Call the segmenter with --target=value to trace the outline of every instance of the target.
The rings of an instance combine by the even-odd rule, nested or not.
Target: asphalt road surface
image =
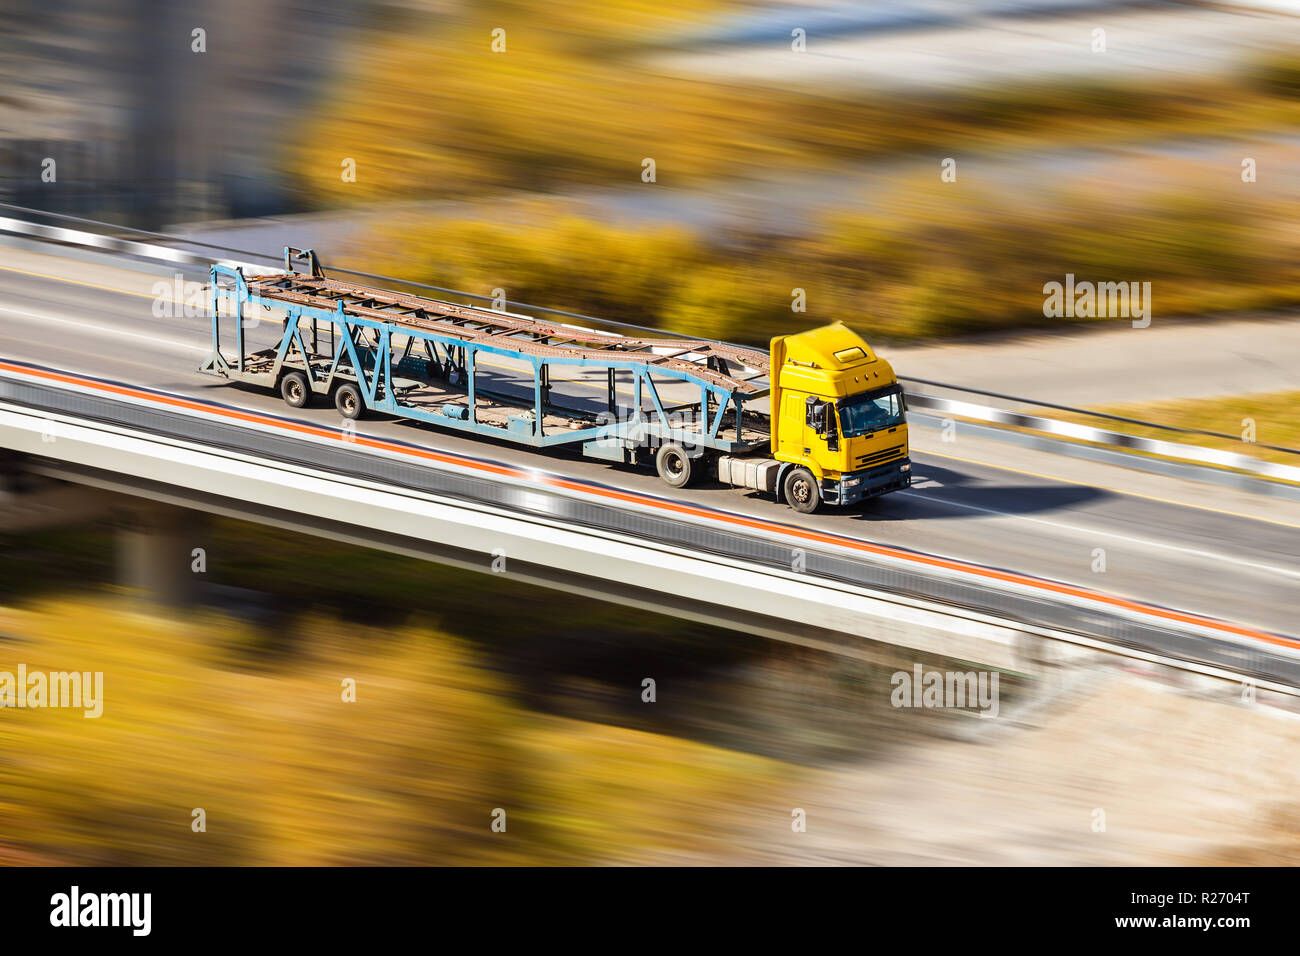
[[[673,491],[651,473],[565,455],[557,456],[395,420],[368,419],[359,423],[359,432],[419,442],[440,449],[506,461],[735,512],[800,523],[849,536],[1062,581],[1112,594],[1290,635],[1300,633],[1294,617],[1300,576],[1300,505],[1260,498],[1237,508],[1225,507],[1212,487],[1144,476],[1144,494],[1132,493],[1126,471],[1040,454],[1034,469],[991,463],[963,459],[919,429],[913,429],[915,487],[850,510],[802,517],[764,496],[716,485]],[[155,316],[153,286],[160,278],[135,269],[0,246],[0,356],[330,425],[340,422],[333,408],[288,409],[275,395],[226,383],[195,371],[209,351],[210,324],[206,316]],[[1094,571],[1098,548],[1105,551],[1105,573]]]

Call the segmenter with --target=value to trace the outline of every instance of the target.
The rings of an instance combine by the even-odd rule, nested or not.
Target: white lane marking
[[[1088,528],[1015,514],[928,495],[920,495],[913,492],[900,492],[900,495],[938,502],[990,515],[1031,522],[1081,535],[1097,535],[1124,541],[1137,545],[1168,550],[1300,579],[1300,571],[1263,564],[1221,554],[1150,539],[1140,538],[1094,528]],[[103,326],[56,316],[0,306],[0,313],[88,330],[103,334],[140,340],[155,345],[207,355],[211,348],[160,336]]]
[[[1072,532],[1081,535],[1088,535],[1112,538],[1141,546],[1164,549],[1299,579],[1300,571],[1249,561],[1245,559],[1156,540],[1131,536],[1095,528],[1089,528],[1011,513],[943,498],[903,491],[898,494],[953,506],[992,515],[1030,522]]]
[[[66,318],[45,313],[39,313],[0,306],[0,313],[42,322],[74,327],[103,335],[114,336],[138,340],[157,346],[198,353],[207,354],[211,352],[210,346],[201,346],[159,335],[136,332]]]

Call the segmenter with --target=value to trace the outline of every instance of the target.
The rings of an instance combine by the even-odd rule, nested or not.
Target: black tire
[[[671,487],[680,488],[687,486],[693,479],[696,471],[695,462],[680,445],[669,443],[661,446],[656,453],[655,460],[656,471],[662,480]]]
[[[365,409],[364,402],[360,390],[357,385],[345,382],[336,388],[334,396],[336,408],[345,419],[355,420],[361,418]]]
[[[293,408],[303,408],[309,405],[312,395],[312,391],[308,379],[304,373],[297,371],[289,371],[282,376],[280,384],[280,393],[286,404]]]
[[[821,504],[822,498],[817,480],[807,468],[795,467],[788,472],[783,483],[784,497],[791,508],[800,513],[807,514],[815,513]]]

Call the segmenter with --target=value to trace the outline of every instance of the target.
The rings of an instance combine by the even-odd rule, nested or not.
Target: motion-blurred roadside
[[[1237,349],[1227,320],[1250,311],[1275,327],[1300,301],[1300,154],[1300,2],[1114,4],[1100,0],[906,0],[894,4],[485,0],[258,0],[9,0],[0,16],[0,200],[277,255],[285,244],[317,248],[328,263],[738,342],[842,319],[887,349],[910,343],[899,372],[975,386],[1230,433],[1257,418],[1262,441],[1296,443],[1293,337],[1261,335]],[[139,606],[117,583],[111,522],[0,537],[0,666],[104,671],[104,718],[59,711],[0,711],[0,862],[167,864],[754,862],[1017,863],[1296,862],[1296,726],[1290,713],[1246,706],[1222,685],[1090,659],[1055,683],[1003,674],[1003,721],[975,746],[968,726],[994,723],[890,706],[890,674],[917,666],[916,655],[879,644],[857,662],[480,575],[222,519],[197,527],[212,558],[207,604],[178,613]],[[1133,331],[1126,318],[1046,315],[1043,287],[1066,276],[1152,284],[1154,330]],[[1044,512],[1118,494],[1076,482]],[[1168,340],[1165,324],[1200,318],[1218,337]],[[1221,400],[1269,362],[1268,394]],[[640,694],[648,673],[666,690],[651,709]],[[1051,334],[1006,345],[1001,335],[1031,329]],[[986,340],[956,349],[949,337],[973,333]],[[354,703],[339,698],[347,678],[360,682]],[[491,827],[501,808],[511,841]],[[956,465],[929,473],[960,482]]]

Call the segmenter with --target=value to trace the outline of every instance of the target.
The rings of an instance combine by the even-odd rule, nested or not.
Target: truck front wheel
[[[674,488],[684,487],[692,481],[694,469],[694,462],[680,445],[669,443],[660,447],[655,456],[655,461],[657,473],[665,483]]]
[[[335,405],[340,414],[346,419],[355,420],[360,418],[364,410],[364,405],[359,388],[351,383],[345,383],[338,386],[335,392]]]
[[[816,479],[808,469],[803,467],[797,467],[790,470],[785,478],[783,488],[786,501],[795,511],[805,514],[810,514],[816,511],[821,503],[821,494]]]

